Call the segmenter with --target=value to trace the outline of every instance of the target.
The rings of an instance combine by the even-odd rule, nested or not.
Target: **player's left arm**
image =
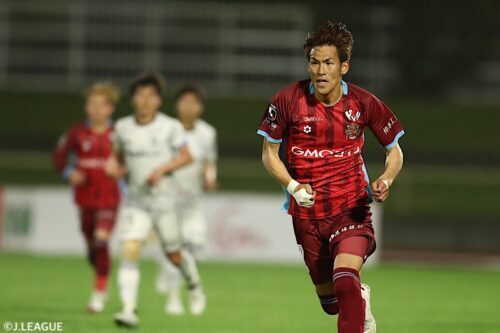
[[[403,153],[399,145],[398,141],[405,133],[400,121],[388,106],[372,94],[366,96],[364,103],[367,113],[367,123],[373,133],[384,148],[386,156],[384,172],[371,184],[374,199],[379,202],[385,201],[388,197],[389,193],[389,189],[395,180],[402,168],[403,162]]]
[[[153,172],[149,177],[147,181],[150,186],[154,186],[157,185],[164,175],[171,173],[176,170],[191,163],[192,163],[193,159],[190,151],[186,143],[179,148],[179,152],[177,156],[173,159],[166,163],[161,165],[153,171]]]
[[[395,145],[385,150],[386,153],[385,168],[384,172],[371,184],[374,198],[376,201],[381,202],[385,201],[389,195],[389,189],[401,170],[403,165],[403,153],[398,143]]]

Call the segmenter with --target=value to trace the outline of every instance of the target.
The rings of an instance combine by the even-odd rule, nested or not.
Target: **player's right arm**
[[[300,206],[311,207],[314,203],[314,199],[315,193],[310,184],[301,184],[291,177],[291,176],[279,155],[279,150],[283,135],[288,128],[290,121],[290,97],[287,91],[282,90],[273,97],[263,117],[257,133],[264,137],[262,152],[262,161],[266,169],[271,176],[286,189],[289,194],[292,195]]]
[[[105,167],[105,171],[107,175],[113,178],[118,179],[122,178],[123,177],[127,174],[128,170],[127,169],[123,164],[123,157],[121,153],[114,150],[113,151],[108,160]]]
[[[126,175],[128,171],[124,164],[123,151],[123,145],[122,141],[120,137],[119,124],[117,123],[115,127],[113,141],[113,145],[112,152],[106,164],[105,168],[105,172],[108,176],[116,179],[120,179]]]
[[[77,168],[74,162],[74,154],[76,154],[77,137],[75,131],[77,130],[73,128],[65,132],[59,139],[52,156],[54,165],[59,174],[73,186],[78,186],[86,182],[86,177],[85,173]]]
[[[310,184],[301,184],[292,178],[283,162],[282,161],[279,156],[280,143],[273,143],[266,139],[263,140],[262,157],[262,161],[264,166],[268,173],[292,195],[300,206],[307,207],[311,207],[314,203],[314,199],[315,193]]]

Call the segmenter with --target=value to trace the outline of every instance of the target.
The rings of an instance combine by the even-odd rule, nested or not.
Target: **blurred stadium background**
[[[172,114],[171,94],[184,82],[197,82],[207,89],[209,97],[205,118],[219,130],[221,194],[276,198],[282,191],[270,180],[260,162],[261,138],[254,135],[268,99],[278,88],[306,76],[302,45],[306,33],[326,18],[347,23],[356,40],[350,72],[346,79],[373,92],[387,102],[403,122],[407,134],[400,143],[405,153],[405,165],[388,202],[384,205],[379,264],[366,270],[365,276],[374,291],[373,306],[382,332],[500,332],[500,313],[493,296],[500,297],[500,169],[499,129],[500,85],[500,2],[491,1],[376,1],[264,1],[240,2],[182,1],[0,0],[0,182],[5,196],[10,190],[32,193],[65,186],[53,170],[49,155],[60,133],[83,116],[81,90],[95,80],[111,79],[125,90],[116,117],[131,113],[126,94],[127,83],[141,71],[162,71],[168,82],[164,112]],[[295,264],[232,263],[207,262],[202,265],[211,306],[205,317],[195,320],[163,316],[161,301],[152,288],[153,263],[146,262],[141,297],[144,331],[157,332],[160,326],[178,332],[300,332],[333,329],[335,323],[321,314],[304,268]],[[67,332],[108,331],[113,330],[109,315],[90,318],[82,311],[87,295],[86,282],[90,273],[81,257],[37,256],[3,247],[0,254],[1,321],[63,320]],[[34,228],[31,207],[3,204],[3,244],[28,234]],[[383,168],[383,154],[372,136],[368,135],[364,156],[372,178]],[[108,314],[118,308],[115,292]],[[252,214],[244,228],[252,229]],[[53,233],[54,243],[65,236]]]

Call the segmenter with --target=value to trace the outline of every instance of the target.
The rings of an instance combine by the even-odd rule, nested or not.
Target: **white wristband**
[[[287,191],[289,194],[293,194],[298,186],[300,185],[300,183],[293,179],[288,183],[287,187]]]

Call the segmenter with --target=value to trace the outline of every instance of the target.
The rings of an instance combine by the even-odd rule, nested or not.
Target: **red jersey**
[[[317,100],[314,94],[314,86],[310,80],[305,80],[293,84],[279,91],[272,99],[263,117],[258,133],[274,143],[281,143],[281,157],[292,177],[301,183],[309,183],[316,192],[315,203],[311,208],[301,207],[287,194],[288,199],[285,207],[292,216],[309,219],[329,217],[371,201],[368,175],[361,154],[364,142],[364,131],[368,126],[385,149],[395,146],[404,132],[398,119],[386,105],[371,93],[355,85],[342,81],[343,94],[340,101],[331,107],[326,107]]]
[[[109,126],[107,130],[101,133],[95,133],[87,124],[81,123],[71,128],[61,137],[53,154],[53,160],[56,168],[61,175],[67,179],[73,170],[77,169],[83,172],[86,176],[86,181],[82,185],[74,187],[74,198],[77,205],[83,208],[95,209],[110,208],[116,207],[120,200],[120,192],[118,182],[105,174],[105,165],[112,152],[112,144],[113,126]]]

